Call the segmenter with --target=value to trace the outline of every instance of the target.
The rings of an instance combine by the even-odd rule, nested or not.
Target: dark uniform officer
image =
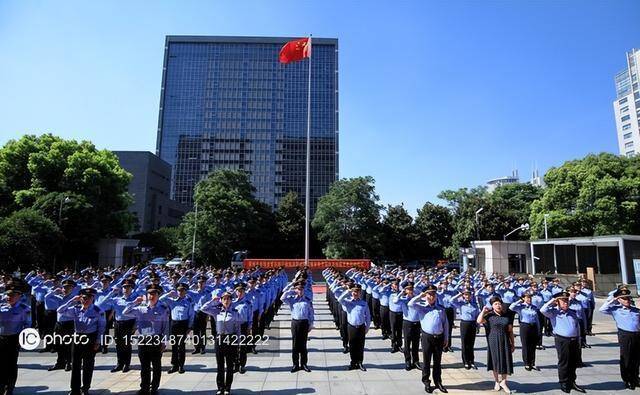
[[[241,333],[241,318],[239,313],[233,308],[231,294],[225,291],[220,297],[213,295],[212,299],[201,307],[202,312],[211,316],[216,327],[215,348],[217,369],[217,374],[216,378],[218,391],[215,393],[218,395],[230,393],[238,352],[238,338]]]
[[[168,293],[160,297],[160,301],[165,303],[170,309],[171,324],[172,346],[171,360],[172,368],[167,372],[170,374],[178,371],[181,375],[185,372],[184,367],[186,356],[186,337],[190,329],[193,327],[194,315],[193,301],[187,292],[189,287],[184,282],[177,285],[176,290]],[[174,299],[170,296],[176,296]]]
[[[555,294],[553,298],[542,306],[541,312],[550,319],[555,339],[555,345],[558,357],[558,373],[561,390],[566,393],[570,393],[572,389],[582,393],[587,392],[576,384],[576,372],[578,361],[578,354],[580,351],[580,318],[576,311],[569,308],[569,293],[564,290]]]
[[[310,372],[310,368],[307,365],[308,356],[307,349],[307,344],[308,334],[313,325],[314,319],[314,311],[312,302],[308,297],[304,295],[304,282],[298,282],[292,287],[293,283],[286,287],[280,299],[289,305],[291,312],[292,351],[293,368],[290,373],[294,373],[301,369]]]
[[[621,376],[626,388],[633,390],[640,385],[638,381],[640,362],[640,310],[632,304],[631,294],[628,289],[617,290],[613,295],[613,299],[607,302],[600,308],[600,312],[613,316],[618,330],[618,337],[620,348],[620,370]]]
[[[442,383],[441,368],[441,361],[443,349],[448,343],[449,339],[449,325],[445,310],[443,307],[436,303],[437,299],[436,293],[438,288],[430,284],[422,293],[416,296],[408,302],[408,306],[413,308],[417,311],[420,321],[421,331],[422,329],[421,339],[423,354],[422,381],[425,387],[425,392],[432,393],[436,387],[437,389],[444,393],[448,392]],[[433,359],[433,375],[435,387],[430,387],[430,367]],[[426,297],[427,301],[426,304],[420,301]]]
[[[67,279],[62,282],[62,288],[53,289],[45,295],[45,303],[51,308],[56,310],[57,317],[54,328],[55,340],[58,337],[63,337],[72,335],[74,330],[74,324],[73,319],[65,316],[57,312],[58,308],[63,304],[67,302],[76,295],[76,284],[74,280]],[[57,352],[57,359],[55,364],[48,369],[50,371],[61,369],[65,369],[67,371],[71,371],[71,344],[66,344],[57,340],[53,345]]]
[[[475,299],[470,290],[465,290],[451,299],[451,305],[455,308],[459,309],[460,313],[460,327],[461,345],[462,359],[465,369],[478,369],[475,365],[475,356],[474,351],[476,336],[476,330],[478,326],[476,321],[480,311]]]
[[[532,293],[524,293],[519,300],[512,303],[508,309],[518,314],[520,326],[520,335],[522,346],[522,354],[525,370],[529,371],[534,370],[539,370],[535,364],[536,348],[538,341],[539,329],[541,325],[538,318],[539,313],[537,307],[532,304]]]
[[[103,340],[106,324],[104,313],[100,308],[93,303],[96,294],[96,290],[92,288],[83,288],[79,294],[58,308],[58,313],[66,317],[73,319],[76,337],[72,344],[72,357],[71,394],[87,394],[90,388],[91,384],[95,361],[95,356]]]
[[[395,302],[399,304],[402,310],[402,336],[404,339],[404,346],[405,368],[408,371],[416,368],[421,369],[419,361],[420,329],[420,320],[418,312],[414,307],[409,307],[408,303],[414,296],[414,283],[408,282],[404,288],[404,295],[397,294],[391,299]]]
[[[351,288],[351,292],[344,292],[338,299],[339,303],[345,308],[347,316],[348,328],[347,328],[349,343],[349,350],[351,360],[349,370],[359,369],[366,372],[366,369],[363,365],[364,350],[365,340],[365,336],[369,329],[371,322],[371,314],[366,301],[361,298],[361,287],[357,285]],[[348,298],[349,294],[352,297]]]
[[[401,350],[403,338],[403,314],[402,305],[397,301],[402,292],[399,288],[399,280],[393,280],[391,284],[391,293],[389,296],[389,311],[390,329],[392,345],[391,354]]]
[[[253,307],[250,300],[246,296],[244,284],[240,283],[235,287],[236,295],[236,299],[233,303],[233,307],[239,314],[241,322],[241,334],[245,336],[250,335],[250,328],[252,327],[253,311]],[[244,343],[240,341],[236,369],[239,373],[244,374],[246,371],[245,365],[246,366],[248,346],[245,339]]]
[[[142,305],[143,297],[139,297],[128,305],[123,311],[124,314],[131,315],[136,317],[136,324],[139,334],[138,353],[141,364],[141,388],[139,395],[156,394],[160,385],[161,369],[161,358],[169,336],[169,310],[163,303],[159,303],[159,296],[162,291],[162,287],[155,284],[150,284],[147,288],[146,302]]]
[[[19,353],[19,335],[22,330],[31,326],[31,311],[28,305],[20,301],[23,294],[22,290],[14,286],[10,285],[5,289],[5,298],[0,305],[0,392],[7,394],[12,394],[16,383],[18,369],[17,364]]]

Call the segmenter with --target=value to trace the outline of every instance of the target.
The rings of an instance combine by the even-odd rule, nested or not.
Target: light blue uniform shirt
[[[313,306],[310,300],[306,296],[298,297],[295,292],[295,290],[290,290],[284,292],[281,298],[283,302],[288,304],[291,310],[291,319],[294,320],[305,320],[305,319],[309,321],[309,326],[312,326],[314,322],[314,311]]]
[[[363,299],[354,300],[350,297],[347,299],[349,292],[345,292],[338,298],[338,302],[346,309],[348,323],[353,326],[359,326],[364,325],[367,332],[371,322],[371,315],[366,301],[362,300]]]
[[[70,318],[74,321],[75,332],[79,334],[91,334],[96,333],[97,335],[96,343],[102,343],[102,339],[106,326],[106,321],[104,313],[99,307],[94,304],[91,305],[85,310],[82,305],[75,301],[69,300],[58,308],[58,313]]]
[[[179,297],[174,299],[170,297],[171,293],[167,293],[160,298],[160,302],[165,303],[170,310],[171,319],[174,321],[189,321],[189,327],[193,326],[194,315],[193,302],[188,295],[182,298]]]
[[[165,344],[169,337],[169,310],[163,303],[159,302],[152,307],[146,304],[136,305],[134,303],[130,303],[123,311],[124,314],[133,316],[137,319],[136,324],[139,334],[145,336],[150,336],[157,335],[165,337]]]
[[[403,314],[403,320],[411,322],[416,322],[420,321],[420,317],[418,312],[416,308],[408,306],[409,297],[405,295],[399,295],[396,299],[398,304],[401,306]]]
[[[421,302],[422,297],[421,295],[417,295],[408,302],[408,306],[415,308],[418,312],[420,319],[420,323],[422,331],[428,334],[435,335],[444,335],[444,340],[447,344],[449,335],[448,330],[448,322],[444,308],[438,304],[430,305]]]
[[[580,326],[579,322],[580,318],[575,310],[569,309],[565,311],[556,306],[551,306],[551,300],[541,307],[541,313],[550,319],[553,329],[554,334],[565,337],[578,337],[580,333]]]
[[[7,302],[0,303],[0,335],[14,335],[20,333],[22,330],[31,326],[31,311],[28,305],[21,303],[16,303],[13,307]]]
[[[519,317],[519,323],[525,323],[534,325],[539,325],[538,316],[538,309],[535,305],[531,304],[528,305],[519,300],[512,303],[509,307],[509,309],[517,313]]]
[[[617,328],[625,331],[638,333],[640,330],[640,309],[634,306],[627,308],[616,302],[610,301],[603,304],[599,310],[603,313],[613,316],[617,326]]]
[[[463,321],[476,321],[480,311],[477,305],[473,299],[469,302],[467,302],[461,297],[451,301],[452,306],[458,308],[460,313],[460,319]]]
[[[398,298],[401,294],[401,290],[394,293],[390,289],[391,294],[390,292],[389,299],[389,308],[391,312],[398,313],[403,313],[403,309],[401,304],[399,303],[398,302]]]
[[[235,335],[239,336],[241,333],[241,318],[238,312],[231,307],[228,310],[223,308],[222,304],[218,301],[210,300],[202,306],[201,311],[206,314],[212,316],[215,322],[217,332],[216,333],[221,336],[224,335]]]

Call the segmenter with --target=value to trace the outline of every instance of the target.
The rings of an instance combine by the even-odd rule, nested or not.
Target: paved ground
[[[323,294],[316,294],[316,329],[312,330],[309,345],[309,362],[312,372],[289,373],[291,361],[290,355],[291,339],[288,324],[290,317],[285,306],[276,319],[276,329],[272,329],[270,350],[249,357],[248,372],[243,375],[236,374],[232,394],[372,394],[424,394],[419,371],[406,372],[402,355],[389,353],[389,342],[381,339],[380,331],[370,330],[366,341],[365,362],[368,372],[347,371],[348,355],[341,354],[341,342],[332,322]],[[608,394],[620,391],[633,392],[624,389],[619,375],[617,338],[613,320],[596,312],[594,330],[597,335],[588,339],[593,348],[584,350],[583,359],[592,366],[578,370],[578,382],[591,393]],[[476,345],[476,359],[479,370],[469,372],[460,366],[459,328],[454,330],[454,353],[446,353],[443,358],[443,381],[450,393],[467,393],[490,392],[494,389],[491,373],[486,371],[486,344],[482,330]],[[21,352],[16,394],[66,394],[69,390],[70,372],[45,370],[55,361],[54,354],[40,354],[32,352]],[[213,394],[215,390],[215,362],[212,351],[202,355],[192,356],[188,350],[186,374],[166,374],[171,353],[164,353],[161,394]],[[514,355],[515,371],[510,384],[512,390],[522,393],[560,394],[557,383],[556,356],[552,338],[545,338],[546,351],[538,351],[537,363],[542,372],[527,372],[523,368],[519,346]],[[139,361],[134,354],[132,371],[125,374],[108,372],[116,364],[113,349],[108,355],[97,354],[92,394],[134,394],[139,388]]]

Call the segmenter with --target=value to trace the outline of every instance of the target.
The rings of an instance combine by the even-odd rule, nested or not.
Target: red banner
[[[342,269],[355,267],[369,269],[371,265],[371,261],[366,259],[309,259],[309,268],[314,269],[323,269],[329,267],[333,267]],[[264,269],[273,269],[282,266],[286,268],[294,268],[304,266],[304,259],[245,259],[242,266],[246,269],[252,268],[257,265]]]

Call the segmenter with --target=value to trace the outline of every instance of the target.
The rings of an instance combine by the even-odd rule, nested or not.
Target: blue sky
[[[91,139],[99,148],[154,151],[165,35],[253,35],[338,37],[340,48],[340,177],[373,175],[382,203],[402,203],[413,212],[427,201],[434,201],[441,190],[483,184],[487,179],[508,174],[515,165],[526,178],[536,162],[541,171],[593,152],[618,152],[612,106],[615,93],[613,75],[625,66],[624,52],[640,45],[640,2],[636,1],[328,1],[269,1],[98,1],[0,2],[0,145],[25,133],[51,132],[66,138]]]

